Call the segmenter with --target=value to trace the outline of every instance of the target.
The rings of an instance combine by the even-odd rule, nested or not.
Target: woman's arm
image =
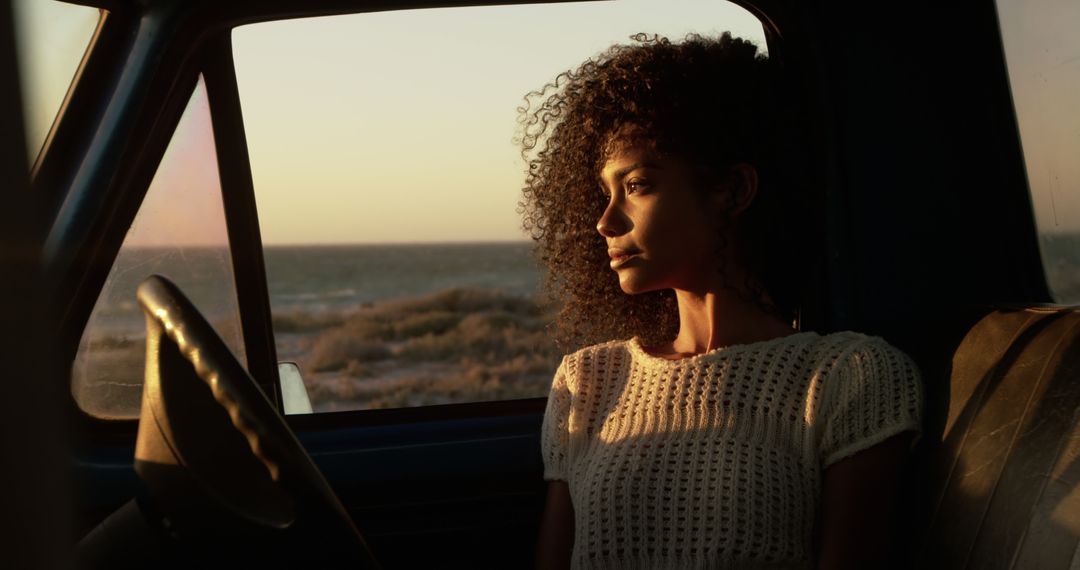
[[[859,568],[887,568],[887,558],[893,534],[892,523],[895,517],[901,472],[914,432],[903,432],[831,465],[825,470],[821,508],[818,568],[822,570],[843,570]]]
[[[568,485],[565,481],[554,480],[549,483],[544,513],[542,517],[536,555],[536,570],[559,570],[569,568],[574,536],[574,515]]]

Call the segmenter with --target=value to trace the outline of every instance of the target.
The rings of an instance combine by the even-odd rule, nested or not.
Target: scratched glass
[[[195,304],[242,363],[246,362],[242,341],[240,321],[206,90],[200,78],[134,221],[127,234],[86,327],[73,366],[72,394],[83,411],[100,418],[119,419],[137,417],[140,409],[145,361],[145,321],[134,294],[138,284],[150,274],[162,274],[176,283]]]

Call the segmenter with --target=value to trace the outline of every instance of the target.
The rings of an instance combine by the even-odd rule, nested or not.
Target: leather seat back
[[[948,403],[941,444],[929,450],[926,465],[929,503],[922,526],[922,547],[913,568],[981,569],[1050,569],[1073,570],[1080,568],[1080,341],[1080,309],[1056,308],[995,309],[969,330],[952,356]]]

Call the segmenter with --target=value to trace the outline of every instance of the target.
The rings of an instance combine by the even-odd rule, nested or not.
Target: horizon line
[[[467,240],[423,241],[351,242],[286,242],[262,243],[263,248],[282,247],[339,247],[362,246],[412,246],[435,245],[463,245],[532,244],[535,240],[527,239],[497,239],[493,240]],[[216,244],[196,244],[169,243],[165,244],[138,244],[124,245],[123,249],[145,249],[192,248],[213,249],[230,248],[230,244],[226,243]]]
[[[348,246],[391,246],[414,245],[470,245],[493,244],[529,244],[535,241],[530,239],[506,239],[472,240],[465,239],[461,240],[425,241],[385,241],[381,242],[371,241],[341,242],[283,242],[263,243],[263,247],[325,247]]]

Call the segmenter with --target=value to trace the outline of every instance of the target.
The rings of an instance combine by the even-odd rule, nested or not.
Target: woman
[[[564,303],[558,322],[562,341],[582,348],[564,357],[553,382],[541,436],[546,479],[550,481],[536,560],[540,568],[870,568],[884,565],[900,469],[907,450],[919,436],[923,388],[912,360],[880,339],[848,331],[824,335],[794,330],[802,272],[798,247],[799,196],[779,165],[793,136],[785,133],[773,62],[758,54],[754,45],[726,34],[717,40],[691,36],[679,44],[637,35],[635,45],[615,47],[529,96],[522,112],[522,142],[529,165],[522,210],[549,270],[549,284]]]

